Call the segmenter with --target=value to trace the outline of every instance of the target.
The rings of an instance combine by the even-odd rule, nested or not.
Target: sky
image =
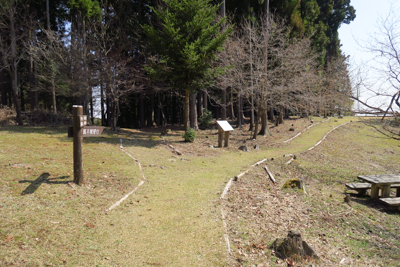
[[[356,19],[349,24],[342,24],[339,30],[339,37],[342,45],[341,49],[345,54],[350,56],[351,69],[353,70],[360,66],[365,67],[372,67],[377,65],[372,60],[371,62],[372,57],[370,53],[364,51],[360,45],[367,43],[370,35],[378,31],[377,25],[379,17],[383,17],[389,13],[391,3],[396,7],[400,8],[400,0],[351,0],[350,4],[356,9]],[[369,104],[380,105],[389,100],[380,98],[372,98],[365,88],[360,91],[363,100],[367,100]],[[372,71],[369,73],[377,73],[376,71]],[[356,110],[358,105],[354,105]]]

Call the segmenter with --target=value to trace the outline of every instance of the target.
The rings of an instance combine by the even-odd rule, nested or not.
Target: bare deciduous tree
[[[370,110],[384,114],[383,119],[391,111],[395,115],[394,104],[400,109],[400,30],[399,26],[400,22],[400,18],[398,14],[400,10],[392,5],[389,12],[386,16],[380,18],[377,23],[378,27],[377,32],[372,33],[369,38],[362,47],[374,56],[372,60],[374,63],[371,71],[373,75],[368,74],[364,71],[359,71],[353,79],[355,94],[351,97]],[[371,98],[384,98],[391,99],[383,104],[370,101]],[[371,83],[371,78],[374,79]]]

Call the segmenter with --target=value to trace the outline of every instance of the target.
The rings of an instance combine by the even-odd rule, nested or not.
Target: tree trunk
[[[253,139],[256,139],[257,138],[257,134],[259,126],[260,116],[260,112],[257,112],[255,123],[255,125],[253,135]]]
[[[178,110],[179,106],[177,102],[177,97],[171,89],[172,101],[172,119],[171,117],[172,122],[171,122],[173,126],[176,123],[180,124],[179,123],[177,116],[178,118]]]
[[[226,103],[227,103],[226,101],[227,91],[226,93],[226,89],[227,88],[223,89],[222,90],[221,99],[222,97],[221,104],[221,118],[222,120],[226,120],[227,116],[226,112],[227,108]]]
[[[198,129],[197,117],[196,108],[196,93],[191,93],[190,96],[190,102],[189,104],[190,108],[189,112],[190,120],[190,128],[191,128],[197,131]]]
[[[276,115],[275,126],[277,126],[280,124],[283,124],[284,111],[284,107],[280,106],[279,105],[278,111],[279,109],[278,113],[277,117]]]
[[[241,92],[238,93],[237,110],[237,128],[241,129],[242,128],[243,120],[243,98],[241,94]]]
[[[253,131],[254,127],[254,109],[253,105],[254,101],[253,100],[253,96],[251,96],[251,100],[250,115],[250,122],[249,131]]]
[[[208,95],[206,90],[203,90],[203,107],[204,109],[208,109]]]
[[[163,125],[162,116],[162,109],[161,96],[159,91],[157,94],[157,126],[161,126]]]
[[[103,79],[102,72],[101,69],[99,74],[100,78],[100,96],[101,120],[101,125],[104,126],[105,126],[105,121],[104,104],[104,94]]]
[[[262,110],[261,117],[261,128],[259,133],[258,134],[263,136],[270,135],[269,129],[268,126],[268,119],[267,112],[266,110]]]
[[[52,72],[51,82],[52,90],[52,97],[53,109],[53,113],[56,114],[57,114],[57,107],[56,100],[55,83],[55,78]]]
[[[141,92],[139,94],[139,105],[140,111],[139,109],[140,123],[140,128],[144,128],[145,126],[145,118],[144,101],[144,94],[145,93]]]
[[[185,98],[184,107],[183,118],[184,130],[186,131],[190,128],[189,117],[189,89],[186,89],[185,92]]]
[[[288,119],[291,117],[289,116],[290,112],[289,109],[285,108],[284,111],[284,119]]]
[[[197,112],[198,118],[202,117],[203,115],[203,105],[202,101],[203,97],[202,99],[203,93],[201,89],[197,94]]]
[[[10,73],[12,84],[12,95],[15,108],[17,113],[17,117],[16,120],[18,124],[19,125],[23,125],[21,113],[20,105],[18,101],[18,84],[17,67],[16,46],[16,42],[15,21],[14,4],[13,0],[10,0],[9,5],[9,16],[10,20],[9,21],[10,31],[11,53],[11,64]]]
[[[234,88],[230,87],[230,97],[229,112],[230,113],[229,116],[233,121],[235,119],[234,108],[234,104],[233,89]]]
[[[273,121],[274,121],[275,117],[274,119],[274,111],[273,107],[269,107],[268,110],[267,114],[268,112],[268,120]]]
[[[0,82],[1,100],[1,105],[3,106],[7,106],[7,94],[5,78],[4,70],[1,70],[0,73]]]
[[[107,126],[110,127],[112,126],[111,116],[112,114],[112,99],[110,90],[109,85],[107,85],[106,92],[107,92],[106,97],[106,103],[107,111],[106,109],[107,119]]]
[[[29,67],[28,67],[29,85],[29,95],[30,111],[34,111],[35,109],[35,89],[34,91],[35,85],[33,65],[33,59],[31,55],[30,62]]]
[[[156,123],[156,125],[160,125],[158,113],[159,111],[157,108],[157,116],[155,116],[155,112],[154,97],[154,93],[150,93],[149,96],[150,106],[148,110],[147,108],[147,125],[148,127],[152,127],[154,124],[155,121]]]

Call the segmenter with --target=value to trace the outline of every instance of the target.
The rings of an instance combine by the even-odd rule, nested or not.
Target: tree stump
[[[319,257],[312,247],[308,245],[305,241],[302,240],[301,234],[290,230],[286,238],[279,238],[274,241],[272,247],[274,249],[277,256],[283,259],[289,258],[293,260],[300,260],[306,257],[310,257],[315,259],[319,259]]]

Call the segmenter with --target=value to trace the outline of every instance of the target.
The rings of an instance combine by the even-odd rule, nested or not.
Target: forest
[[[73,105],[82,105],[91,123],[111,127],[140,128],[172,124],[195,129],[199,128],[198,120],[207,115],[219,119],[230,119],[240,129],[247,118],[254,136],[268,134],[268,120],[278,125],[291,115],[306,117],[312,115],[326,116],[351,112],[352,101],[347,56],[340,51],[339,26],[355,19],[355,11],[348,0],[214,0],[37,0],[1,0],[0,13],[0,106],[15,109],[17,125],[24,125],[24,114],[43,111],[59,114],[70,114]]]

